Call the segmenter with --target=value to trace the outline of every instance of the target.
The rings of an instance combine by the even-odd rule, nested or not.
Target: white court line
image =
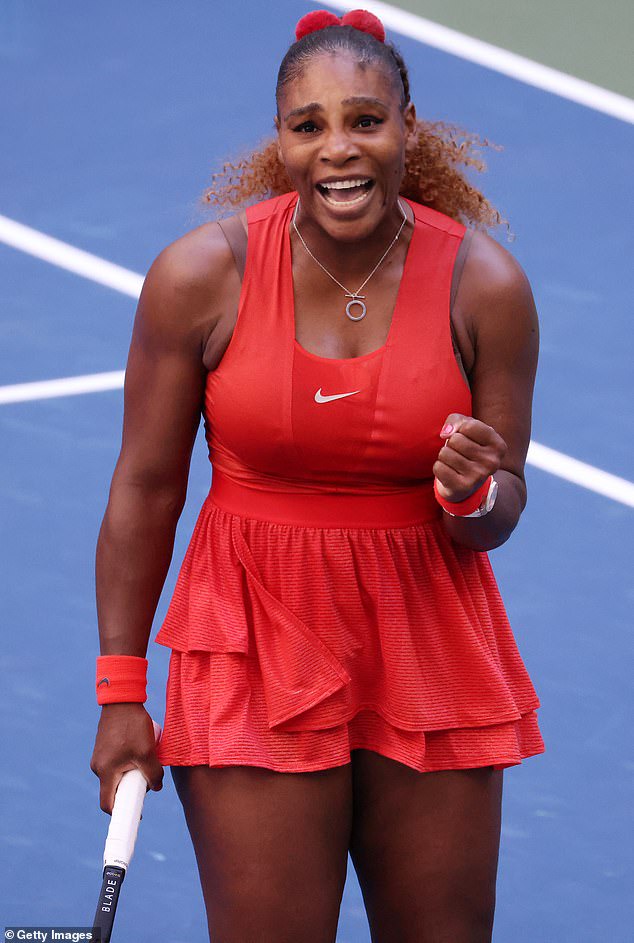
[[[511,77],[541,89],[630,123],[634,123],[634,100],[497,46],[467,35],[391,5],[377,0],[364,0],[363,8],[377,15],[389,29],[426,44]],[[344,11],[357,8],[357,4],[326,0],[326,5]]]
[[[634,483],[597,468],[593,466],[531,440],[527,457],[528,464],[592,491],[610,498],[628,506],[634,507]]]
[[[531,440],[526,463],[549,473],[626,505],[634,508],[634,484],[626,480]],[[125,371],[111,372],[79,376],[0,387],[0,404],[14,403],[119,389],[123,387]]]
[[[134,298],[138,298],[143,282],[143,277],[120,266],[47,235],[41,232],[4,216],[0,215],[0,241],[10,246],[81,276],[106,286]]]
[[[28,382],[0,387],[0,404],[7,404],[105,391],[123,388],[125,371],[122,370],[95,374],[83,375],[44,381]]]

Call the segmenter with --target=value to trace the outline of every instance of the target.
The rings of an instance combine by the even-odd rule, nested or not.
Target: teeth
[[[337,200],[325,195],[323,197],[325,201],[334,206],[341,207],[350,207],[366,199],[369,195],[369,191],[363,191],[358,197],[351,199],[343,200]]]
[[[361,179],[341,181],[335,181],[319,184],[326,189],[347,189],[361,186],[370,182],[370,178],[364,178],[366,179]]]

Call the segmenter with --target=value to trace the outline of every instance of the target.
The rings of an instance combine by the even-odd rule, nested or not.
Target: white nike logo
[[[360,392],[360,390],[330,395],[323,395],[320,388],[316,391],[314,399],[318,403],[324,403],[336,400],[353,395]]]

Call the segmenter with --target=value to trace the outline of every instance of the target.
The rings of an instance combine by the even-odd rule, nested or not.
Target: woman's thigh
[[[352,815],[351,764],[331,769],[305,773],[281,773],[258,767],[172,767],[172,775],[183,806],[195,851],[208,918],[210,938],[215,943],[298,943],[334,943],[346,872]]]
[[[489,943],[492,932],[500,833],[503,771],[491,767],[422,773],[371,751],[358,749],[352,752],[353,796],[354,810],[350,853],[364,897],[373,943]]]

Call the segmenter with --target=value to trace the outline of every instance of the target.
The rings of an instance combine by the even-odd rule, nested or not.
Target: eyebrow
[[[375,107],[380,107],[387,111],[389,107],[386,103],[377,97],[369,96],[357,96],[343,99],[341,105],[365,105]],[[310,102],[308,104],[292,110],[285,116],[284,120],[289,120],[290,118],[302,116],[306,114],[323,111],[323,106],[317,102]]]
[[[389,111],[389,106],[385,102],[378,98],[373,96],[357,96],[342,100],[342,104],[347,105],[362,105],[379,106]]]
[[[312,102],[304,106],[292,110],[285,116],[285,120],[318,111],[323,111],[323,107],[317,102]]]

